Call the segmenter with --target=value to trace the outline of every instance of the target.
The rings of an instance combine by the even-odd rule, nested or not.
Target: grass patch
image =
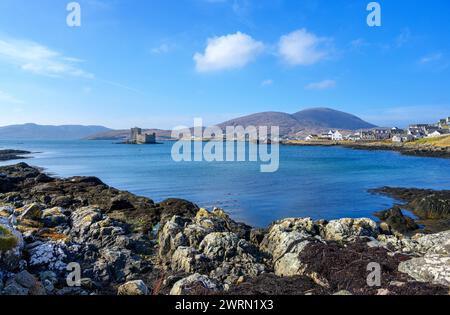
[[[7,229],[1,226],[0,227],[0,251],[7,251],[13,248],[17,245],[18,241],[16,237]]]
[[[450,135],[446,135],[448,136],[444,136],[433,138],[428,138],[420,139],[411,143],[415,144],[432,145],[434,146],[441,147],[450,147]]]

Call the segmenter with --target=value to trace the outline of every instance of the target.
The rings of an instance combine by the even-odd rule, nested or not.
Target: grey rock
[[[118,288],[118,295],[148,295],[149,291],[148,287],[145,284],[142,280],[137,280],[133,281],[130,281],[122,285]]]
[[[206,276],[197,273],[182,279],[176,282],[170,291],[170,295],[186,295],[191,293],[193,289],[200,287],[206,290],[209,290],[213,292],[217,292],[222,289],[220,284]]]

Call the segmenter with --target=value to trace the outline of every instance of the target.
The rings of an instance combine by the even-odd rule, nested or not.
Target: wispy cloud
[[[395,44],[397,48],[399,48],[403,46],[409,42],[412,36],[411,32],[409,28],[404,28],[400,33],[395,40]]]
[[[194,56],[194,60],[196,64],[196,68],[198,72],[208,72],[229,69],[234,69],[243,67],[255,59],[264,49],[264,44],[254,39],[249,35],[238,32],[237,33],[208,39],[204,53],[196,53]]]
[[[175,47],[175,45],[167,43],[162,43],[158,46],[154,47],[151,49],[151,53],[156,55],[165,54],[166,54],[172,51]]]
[[[319,37],[303,28],[281,37],[278,46],[278,52],[283,61],[288,64],[294,66],[302,65],[303,66],[312,65],[317,63],[329,56],[329,49],[327,47],[331,40],[327,38]]]
[[[270,86],[274,84],[274,81],[272,79],[269,79],[265,80],[261,82],[261,86],[266,87],[266,86]]]
[[[336,81],[327,79],[319,82],[311,83],[305,86],[305,89],[308,90],[324,90],[334,88],[336,85]]]
[[[439,61],[442,59],[443,55],[442,53],[434,53],[425,56],[421,58],[419,62],[422,64],[427,64]]]
[[[438,72],[443,71],[449,68],[450,66],[450,62],[443,53],[439,52],[435,52],[424,56],[418,60],[419,65],[429,70]]]
[[[21,100],[12,95],[1,90],[0,91],[0,102],[8,104],[23,104],[25,103]]]
[[[76,65],[82,62],[82,60],[76,58],[64,56],[64,55],[45,46],[32,41],[11,39],[0,39],[0,60],[16,66],[24,71],[39,75],[51,76],[56,77],[69,76],[80,77],[89,79],[93,79],[94,75],[81,69]]]

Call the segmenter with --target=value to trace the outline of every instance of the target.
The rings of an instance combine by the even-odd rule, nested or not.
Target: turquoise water
[[[390,207],[394,201],[389,198],[367,193],[368,189],[386,186],[450,189],[450,160],[402,156],[395,152],[383,151],[363,151],[334,147],[304,147],[280,146],[280,170],[275,173],[260,173],[260,164],[252,162],[174,162],[171,157],[172,142],[159,145],[139,146],[114,144],[110,141],[0,141],[0,149],[9,148],[33,151],[34,158],[24,161],[35,166],[43,167],[51,174],[63,177],[79,175],[97,176],[109,185],[160,201],[170,197],[184,198],[208,208],[216,206],[226,209],[235,219],[257,226],[264,226],[277,219],[288,217],[308,217],[329,219],[345,217],[372,217],[373,212]],[[13,164],[21,161],[8,161],[0,165]]]

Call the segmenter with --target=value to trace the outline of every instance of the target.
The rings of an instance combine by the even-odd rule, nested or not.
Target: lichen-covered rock
[[[26,220],[24,219],[36,220],[41,218],[43,206],[40,204],[36,203],[32,203],[32,204],[26,206],[22,208],[16,210],[18,217],[19,220]]]
[[[232,257],[236,255],[236,248],[239,238],[234,233],[226,232],[215,232],[207,235],[200,244],[199,248],[209,259],[217,261],[222,261],[228,258]]]
[[[436,254],[450,256],[450,231],[444,231],[436,234],[424,235],[416,239],[418,246],[420,253]]]
[[[378,229],[377,224],[373,220],[366,218],[355,219],[347,218],[335,220],[329,222],[325,227],[325,233],[324,238],[328,241],[341,241],[351,239],[351,238],[367,236],[372,237],[377,237],[378,233]]]
[[[442,285],[450,287],[450,256],[446,256],[434,254],[427,254],[426,256],[418,258],[414,258],[410,260],[400,263],[399,268],[398,266],[399,271],[407,274],[416,280],[422,282],[428,282]]]
[[[171,269],[174,271],[182,271],[188,273],[192,273],[198,271],[207,271],[209,266],[209,259],[205,255],[200,253],[195,249],[191,247],[181,246],[176,249],[173,255],[171,261]]]
[[[67,216],[64,213],[64,209],[60,207],[53,207],[55,208],[46,209],[42,211],[42,216],[41,218],[45,225],[45,226],[50,227],[54,227],[65,224],[68,220]]]
[[[191,294],[197,292],[201,292],[202,290],[206,291],[215,292],[222,290],[221,285],[212,279],[204,275],[203,275],[197,273],[180,280],[175,283],[170,292],[170,295],[182,295]]]
[[[275,222],[270,228],[260,245],[261,250],[271,255],[274,262],[276,262],[288,253],[299,253],[305,245],[301,245],[301,243],[309,239],[315,238],[320,239],[317,235],[317,228],[314,223],[310,218],[303,218],[295,219],[286,219]]]
[[[149,291],[148,287],[145,284],[142,280],[133,280],[135,281],[130,281],[122,285],[118,288],[118,295],[127,295],[131,296],[144,295],[148,295]]]
[[[67,248],[66,243],[62,242],[48,241],[50,242],[30,244],[28,249],[30,256],[29,262],[30,266],[38,269],[43,271],[47,270],[59,272],[63,271],[67,265],[65,261],[67,257]]]
[[[241,277],[246,278],[256,276],[267,270],[262,260],[262,255],[256,246],[239,236],[245,236],[247,229],[232,221],[222,210],[216,209],[211,213],[201,208],[194,219],[188,219],[175,216],[166,223],[159,234],[159,258],[166,267],[176,272],[198,273],[207,274],[216,280],[226,283],[236,283]]]

